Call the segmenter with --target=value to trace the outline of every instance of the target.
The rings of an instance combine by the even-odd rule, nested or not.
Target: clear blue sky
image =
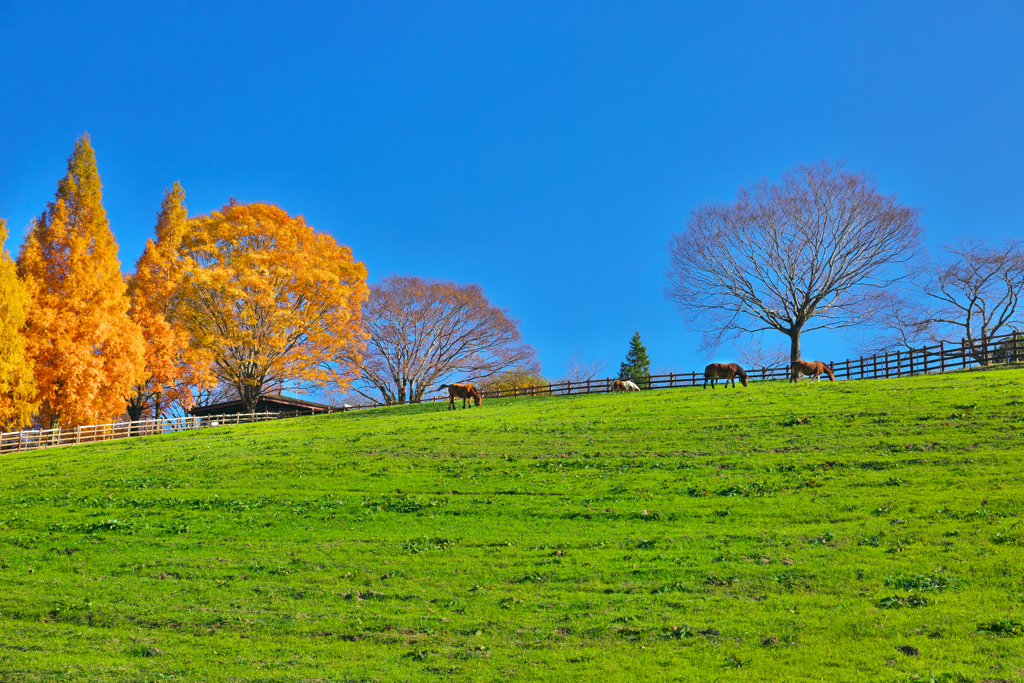
[[[774,178],[796,163],[838,157],[877,176],[881,190],[921,209],[931,247],[960,234],[1024,236],[1024,2],[641,3],[555,2],[29,3],[0,0],[0,216],[10,218],[7,248],[16,252],[23,228],[51,199],[77,136],[88,130],[96,149],[108,213],[128,271],[151,234],[164,188],[180,179],[192,214],[211,212],[229,200],[275,202],[350,246],[375,280],[394,272],[482,284],[491,299],[521,320],[525,339],[539,349],[546,375],[560,377],[572,348],[617,370],[634,328],[640,331],[656,368],[694,369],[707,361],[663,294],[666,242],[700,201],[731,199],[740,185],[763,176]],[[842,359],[855,343],[841,333],[820,331],[803,339],[807,357]]]

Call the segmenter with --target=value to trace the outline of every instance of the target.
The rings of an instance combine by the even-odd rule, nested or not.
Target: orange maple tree
[[[145,346],[140,328],[127,315],[129,305],[117,255],[117,247],[102,204],[102,187],[89,137],[86,133],[78,140],[68,162],[68,170],[46,212],[34,222],[16,260],[31,301],[25,333],[29,356],[34,362],[41,417],[50,427],[97,423],[112,420],[123,413],[131,387],[145,379]]]
[[[170,405],[175,404],[186,410],[191,406],[193,390],[207,388],[216,381],[210,370],[210,354],[192,344],[189,331],[175,320],[180,298],[180,289],[187,265],[179,252],[181,241],[188,228],[184,188],[176,181],[171,189],[166,191],[155,229],[155,241],[150,239],[137,263],[135,272],[129,277],[128,290],[131,301],[130,316],[140,326],[146,345],[147,379],[134,386],[128,398],[128,412],[130,419],[139,421],[148,410],[156,418]]]
[[[26,351],[26,341],[23,335],[23,329],[27,318],[29,303],[28,293],[17,275],[15,264],[2,246],[7,236],[6,219],[0,219],[0,431],[8,431],[29,425],[36,406],[32,362]]]
[[[219,211],[189,220],[189,228],[181,243],[180,256],[186,260],[176,318],[191,336],[194,344],[210,353],[217,379],[234,387],[247,410],[253,410],[261,394],[270,387],[285,387],[295,391],[320,390],[343,392],[357,373],[366,335],[361,324],[361,308],[368,295],[366,266],[353,260],[351,250],[307,225],[302,217],[292,217],[279,207],[264,203],[240,204],[233,200]]]

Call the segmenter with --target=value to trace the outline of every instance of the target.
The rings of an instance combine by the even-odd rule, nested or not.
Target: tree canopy
[[[620,364],[619,379],[626,380],[632,379],[642,386],[646,384],[646,378],[650,373],[650,362],[646,349],[637,330],[632,337],[625,361]]]
[[[9,431],[29,425],[36,407],[33,363],[27,352],[23,330],[28,316],[29,298],[25,287],[17,275],[16,267],[6,250],[0,249],[0,431]],[[6,219],[0,219],[0,246],[7,237]]]
[[[188,230],[187,209],[184,203],[185,193],[180,183],[175,182],[171,189],[166,191],[155,229],[155,241],[150,239],[136,264],[136,271],[129,277],[130,315],[141,328],[146,345],[147,379],[133,387],[128,400],[128,415],[133,420],[139,420],[148,409],[157,418],[169,406],[175,404],[186,410],[191,406],[194,390],[212,385],[215,381],[210,370],[211,358],[205,350],[192,344],[189,332],[178,320],[182,284],[188,265],[179,252],[182,240]]]
[[[26,333],[28,352],[35,365],[37,395],[43,420],[51,426],[98,423],[111,420],[123,413],[131,387],[145,380],[144,343],[140,329],[127,315],[129,305],[117,255],[117,247],[102,204],[102,186],[88,134],[78,140],[54,199],[32,227],[18,256],[18,269],[31,301]]]
[[[268,387],[286,387],[298,391],[314,389],[343,392],[357,375],[365,340],[361,311],[368,294],[366,266],[353,260],[350,248],[339,245],[331,236],[314,231],[301,216],[293,217],[277,206],[264,203],[241,204],[233,201],[218,211],[191,220],[179,246],[184,271],[173,318],[188,332],[197,347],[209,352],[217,378],[234,387],[247,410],[252,410],[260,396]]]
[[[391,276],[372,286],[365,312],[366,324],[370,337],[362,367],[362,377],[369,391],[379,393],[385,403],[418,402],[429,388],[445,381],[481,381],[510,370],[527,370],[536,375],[540,374],[535,352],[531,346],[522,343],[518,321],[508,316],[506,310],[492,306],[479,285],[430,280],[407,276]]]
[[[895,197],[879,194],[875,181],[864,173],[846,172],[843,163],[823,162],[813,165],[800,165],[784,174],[780,184],[764,180],[739,190],[735,203],[707,203],[693,210],[685,229],[670,239],[667,298],[674,302],[690,327],[703,333],[703,348],[713,352],[723,341],[772,329],[789,336],[791,360],[799,360],[801,333],[816,329],[845,327],[877,322],[889,299],[888,288],[909,275],[905,265],[912,261],[919,247],[922,230],[918,224],[919,210],[901,205]]]

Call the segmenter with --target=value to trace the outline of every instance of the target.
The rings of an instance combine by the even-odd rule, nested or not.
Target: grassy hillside
[[[440,404],[374,410],[7,456],[0,461],[0,680],[48,681],[631,680],[1024,681],[1024,438],[1024,373],[1007,371],[881,381],[810,384],[759,383],[743,388],[485,401],[483,408],[448,412]]]

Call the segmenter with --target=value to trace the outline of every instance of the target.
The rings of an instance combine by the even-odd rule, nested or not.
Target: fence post
[[[691,372],[691,386],[696,386],[696,371],[692,371],[694,372]]]
[[[985,366],[989,365],[990,360],[989,359],[988,340],[988,336],[983,335],[982,340],[982,362],[981,364]]]
[[[945,351],[944,340],[940,342],[940,349],[939,353],[940,357],[940,372],[944,373],[946,368],[945,367]]]
[[[589,394],[591,393],[591,381],[589,377],[587,380],[587,384],[586,393]]]

